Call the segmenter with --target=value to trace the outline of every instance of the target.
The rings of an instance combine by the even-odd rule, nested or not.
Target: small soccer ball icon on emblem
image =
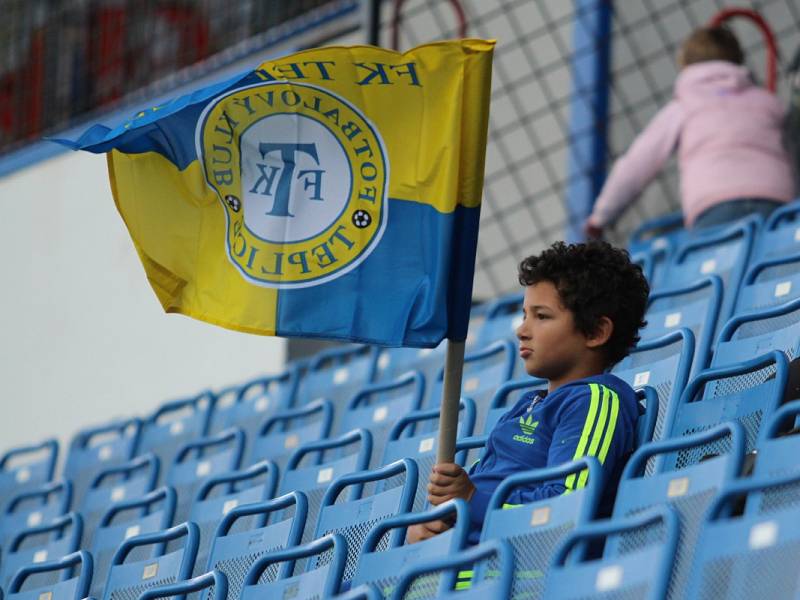
[[[225,195],[225,201],[231,209],[235,212],[239,212],[241,208],[241,201],[236,196],[232,195]]]
[[[354,212],[352,216],[352,221],[354,225],[358,228],[365,228],[369,226],[372,222],[372,218],[368,212],[360,209]]]

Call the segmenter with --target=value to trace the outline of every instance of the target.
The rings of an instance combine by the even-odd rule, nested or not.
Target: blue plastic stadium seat
[[[245,464],[252,464],[264,459],[272,460],[281,472],[284,470],[290,456],[300,445],[327,439],[330,434],[333,416],[333,406],[329,400],[320,399],[309,403],[301,407],[278,412],[269,417],[260,425],[255,438],[249,441],[249,453]]]
[[[240,600],[260,600],[264,598],[292,598],[292,600],[315,600],[319,598],[330,598],[339,592],[347,554],[347,541],[341,536],[334,534],[314,541],[305,545],[283,550],[272,552],[260,558],[251,568],[246,577]],[[278,568],[282,574],[277,580],[264,581],[262,575],[276,565],[280,565]],[[301,564],[309,565],[313,562],[318,567],[310,570],[295,569],[299,560]]]
[[[196,524],[191,523],[183,523],[172,528],[152,533],[139,535],[126,539],[120,546],[114,556],[105,586],[103,600],[121,600],[139,597],[146,590],[183,581],[190,578],[194,565],[199,535]],[[180,540],[181,546],[175,550],[164,553],[167,543]],[[129,556],[135,550],[139,550],[145,557],[128,560]]]
[[[168,402],[162,406],[143,422],[138,449],[139,454],[151,452],[157,456],[162,466],[160,474],[159,484],[163,484],[167,475],[166,471],[173,462],[179,451],[186,443],[206,435],[213,404],[213,398],[208,392],[193,398]]]
[[[683,213],[676,212],[643,221],[631,234],[628,243],[628,248],[631,253],[646,252],[668,248],[675,248],[688,234],[688,230],[684,229]]]
[[[427,491],[428,477],[435,462],[438,445],[438,432],[439,408],[409,413],[397,422],[389,433],[389,439],[383,452],[382,461],[384,465],[406,458],[411,458],[417,463],[419,475],[418,486],[412,511],[421,512],[427,504]],[[473,402],[467,398],[461,398],[459,416],[458,439],[468,438],[473,431],[475,410]],[[463,465],[466,458],[462,453],[457,462]]]
[[[342,475],[331,484],[324,497],[316,525],[315,538],[335,533],[341,534],[347,541],[347,556],[343,577],[347,581],[351,580],[356,570],[360,552],[369,531],[379,522],[392,516],[409,512],[412,508],[417,487],[418,475],[417,467],[413,460],[404,459],[375,470],[358,472]],[[402,530],[394,530],[377,546],[380,550],[397,547],[403,543]],[[366,484],[376,484],[383,483],[380,490],[368,495],[362,493]],[[313,563],[310,568],[318,566]]]
[[[356,570],[352,578],[352,586],[357,587],[366,583],[374,584],[381,599],[390,597],[399,579],[399,569],[406,565],[453,554],[465,548],[470,521],[467,503],[461,499],[454,499],[428,511],[419,513],[411,513],[390,517],[375,524],[368,533],[359,555]],[[396,545],[389,547],[388,541],[393,535],[398,534],[402,543],[407,528],[413,525],[436,520],[454,521],[451,527],[442,533],[415,544]],[[433,588],[428,591],[436,593],[440,583],[438,577],[432,577],[426,582]],[[448,587],[452,587],[455,582],[453,573],[448,573],[451,577]]]
[[[800,252],[800,198],[776,210],[767,218],[753,252],[755,261],[779,256],[784,256]]]
[[[86,551],[77,551],[52,561],[29,565],[18,572],[8,588],[7,600],[80,600],[86,597],[92,577],[92,558]],[[40,583],[40,576],[44,576],[44,580],[50,583]],[[29,581],[33,582],[26,586]]]
[[[669,505],[679,516],[679,537],[670,579],[668,599],[675,600],[684,598],[688,577],[700,524],[705,511],[721,488],[738,476],[741,471],[744,455],[745,436],[742,427],[737,422],[730,422],[709,430],[677,439],[668,439],[648,444],[637,450],[626,465],[618,488],[612,519],[629,517],[651,507]],[[651,543],[647,536],[632,534],[611,538],[608,550],[615,556],[637,550]],[[656,465],[655,473],[645,477],[646,464],[653,459]]]
[[[366,469],[372,453],[372,441],[369,431],[358,429],[334,439],[310,443],[299,447],[290,458],[286,470],[282,476],[278,493],[282,495],[294,491],[303,491],[308,499],[308,523],[302,539],[303,544],[313,539],[314,528],[326,491],[333,481],[342,475]],[[355,485],[351,491],[360,492]]]
[[[322,351],[313,357],[307,369],[299,381],[295,406],[301,406],[306,403],[324,397],[332,401],[338,411],[363,385],[372,381],[375,367],[375,349],[365,345],[356,345]]]
[[[185,598],[186,594],[202,592],[207,600],[228,600],[228,584],[226,576],[218,570],[214,570],[199,575],[191,579],[175,583],[148,589],[139,596],[138,600],[155,600],[159,598]],[[231,600],[235,600],[237,596],[231,596]]]
[[[766,260],[756,264],[748,270],[738,294],[734,314],[743,314],[760,310],[788,302],[795,299],[800,298],[800,253]]]
[[[352,399],[338,420],[339,434],[358,428],[366,429],[371,433],[374,447],[379,449],[385,447],[390,429],[397,420],[409,413],[419,409],[422,401],[424,389],[424,379],[420,373],[411,371],[390,382],[367,385]],[[372,469],[380,463],[380,456],[375,451],[370,465]]]
[[[497,341],[510,341],[516,344],[516,330],[522,319],[522,306],[524,297],[524,293],[513,293],[497,299],[488,307],[485,319],[477,335],[475,348],[483,348]]]
[[[30,445],[13,448],[0,457],[0,509],[4,508],[9,500],[23,492],[40,486],[51,481],[53,477],[58,454],[58,443],[54,440],[48,440],[38,444]]]
[[[481,434],[489,434],[496,424],[500,417],[518,402],[525,393],[545,389],[549,386],[547,380],[530,377],[512,380],[501,385],[494,394],[489,404]]]
[[[741,220],[727,227],[697,233],[686,239],[677,250],[664,279],[677,287],[685,286],[695,283],[698,279],[712,275],[718,275],[723,285],[723,296],[715,326],[717,331],[727,319],[731,316],[741,282],[747,267],[756,233],[762,224],[762,219],[754,215]],[[698,338],[698,349],[702,343]]]
[[[651,287],[651,291],[653,288],[653,275],[655,263],[654,256],[648,251],[639,251],[641,252],[634,253],[629,256],[632,263],[638,265],[641,269],[643,274],[647,280]]]
[[[189,519],[199,526],[200,537],[194,574],[196,576],[202,573],[205,567],[217,527],[225,515],[238,506],[265,501],[273,498],[277,483],[277,467],[269,461],[261,461],[244,470],[225,473],[207,479],[198,491],[190,512]]]
[[[677,403],[688,382],[694,351],[694,337],[691,331],[683,327],[659,338],[640,342],[628,356],[614,366],[610,372],[636,389],[642,386],[649,386],[655,389],[658,399],[658,413],[652,437],[655,441],[664,437],[664,423],[671,406]]]
[[[295,547],[300,543],[305,527],[313,527],[306,524],[308,504],[306,497],[302,492],[293,492],[272,500],[239,506],[227,513],[218,526],[206,564],[206,570],[215,569],[227,575],[231,598],[239,598],[243,587],[245,575],[259,558],[273,551]],[[278,575],[277,569],[267,569],[263,576],[273,581]],[[282,516],[291,511],[291,516]]]
[[[178,453],[170,468],[166,483],[174,488],[177,494],[177,505],[174,519],[177,524],[188,519],[191,507],[199,489],[209,478],[239,468],[244,448],[244,434],[239,428],[231,428],[213,436],[198,439],[185,444]]]
[[[72,487],[70,481],[57,481],[31,489],[25,486],[27,490],[20,493],[9,500],[0,516],[0,541],[4,545],[17,533],[23,529],[49,523],[54,519],[67,513],[72,504]]]
[[[475,404],[476,412],[475,431],[482,431],[493,395],[499,387],[511,379],[516,359],[516,353],[515,346],[509,341],[498,341],[484,348],[466,355],[464,361],[462,380],[461,396],[472,399]],[[439,408],[441,401],[444,369],[442,369],[427,395],[423,408]]]
[[[91,588],[91,596],[98,599],[103,598],[103,591],[114,556],[118,548],[126,539],[143,534],[153,533],[167,529],[172,525],[176,501],[176,495],[172,488],[162,487],[141,497],[124,500],[111,504],[101,519],[96,530],[86,532],[84,547],[89,548],[94,559],[94,576]]]
[[[800,463],[796,460],[800,453],[800,399],[785,404],[764,424],[758,444],[758,451],[753,473],[756,476],[771,476],[800,472]]]
[[[738,362],[769,351],[782,351],[790,361],[800,356],[800,298],[762,310],[735,316],[727,323],[720,334],[719,341],[714,350],[712,366],[722,366]]]
[[[715,274],[698,280],[686,286],[670,288],[651,294],[645,318],[647,325],[640,331],[641,343],[652,342],[682,328],[690,330],[694,337],[694,352],[689,375],[691,376],[706,367],[709,363],[711,346],[714,340],[723,294],[722,282]]]
[[[435,380],[444,365],[447,343],[443,341],[435,348],[408,348],[404,347],[390,348],[377,348],[374,380],[378,382],[390,381],[411,370],[418,371],[425,377],[426,386],[430,386]]]
[[[63,472],[63,477],[73,483],[73,505],[77,507],[81,506],[86,492],[97,474],[109,468],[129,461],[135,455],[142,422],[138,419],[134,418],[113,422],[102,426],[85,429],[77,433],[72,439]]]
[[[82,504],[76,507],[80,509],[88,536],[93,535],[99,524],[102,517],[112,504],[128,499],[140,497],[154,490],[158,479],[160,465],[158,459],[151,452],[125,463],[100,472],[94,478],[85,494]]]
[[[412,564],[401,570],[400,577],[391,599],[396,600],[411,598],[418,600],[438,599],[453,600],[481,600],[511,598],[511,583],[514,566],[513,551],[506,541],[493,540],[453,555]],[[437,593],[433,594],[428,583],[432,577],[439,577],[441,585]],[[441,576],[445,573],[457,573],[461,578],[452,588],[448,584],[452,577]]]
[[[755,450],[762,421],[769,418],[782,401],[788,377],[789,366],[785,355],[777,350],[746,361],[723,367],[707,369],[692,380],[667,418],[665,426],[666,437],[677,438],[708,429],[728,421],[738,421],[746,432],[746,453]]]
[[[291,405],[298,380],[297,369],[290,369],[280,374],[256,379],[239,386],[232,387],[224,393],[218,392],[211,417],[208,433],[213,435],[231,427],[238,427],[244,431],[248,442],[255,437],[257,430],[265,418],[276,412],[288,409]]]
[[[797,571],[800,558],[800,474],[796,469],[793,474],[745,479],[729,483],[712,505],[705,517],[694,555],[691,579],[687,589],[688,597],[699,600],[728,600],[754,598],[800,598],[800,578]],[[744,509],[739,508],[743,499]]]
[[[69,513],[51,521],[47,524],[21,530],[14,536],[4,551],[0,565],[0,587],[7,589],[10,582],[15,573],[22,567],[31,564],[37,564],[58,559],[80,549],[83,529],[81,517],[75,513]],[[54,581],[44,581],[44,583],[54,583]]]
[[[610,598],[634,598],[644,600],[662,600],[666,594],[679,532],[678,517],[669,507],[657,507],[627,518],[622,518],[583,525],[569,534],[556,551],[548,573],[545,596],[550,600],[600,600]],[[630,552],[606,552],[600,557],[591,555],[591,544],[623,536],[629,538],[636,537],[647,541]],[[606,547],[610,548],[612,544],[607,541]],[[613,544],[618,551],[620,544]]]
[[[481,542],[496,539],[507,541],[513,549],[515,561],[512,586],[513,596],[533,599],[544,598],[545,579],[554,550],[567,534],[576,527],[591,521],[595,516],[602,487],[602,471],[599,463],[595,457],[587,457],[552,468],[532,470],[512,475],[501,482],[490,499],[481,534]],[[525,505],[507,505],[509,494],[519,487],[564,480],[571,492]]]

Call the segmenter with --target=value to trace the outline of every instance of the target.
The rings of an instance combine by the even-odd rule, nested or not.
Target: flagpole
[[[439,437],[437,455],[437,463],[454,463],[462,379],[465,351],[465,341],[454,341],[448,340],[447,345],[439,425]]]

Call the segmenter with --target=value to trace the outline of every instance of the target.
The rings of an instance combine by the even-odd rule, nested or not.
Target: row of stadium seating
[[[357,346],[323,352],[308,362],[293,364],[283,373],[167,404],[145,419],[132,418],[81,431],[72,440],[60,479],[54,479],[58,445],[53,441],[9,451],[0,460],[0,586],[14,599],[59,587],[59,598],[134,598],[149,589],[209,573],[190,583],[211,597],[293,593],[332,595],[352,585],[365,597],[408,593],[420,599],[460,587],[459,570],[474,571],[469,595],[512,588],[514,597],[596,597],[636,589],[644,597],[743,597],[747,590],[775,590],[773,597],[792,597],[780,590],[799,590],[795,570],[776,567],[797,555],[799,544],[800,470],[790,459],[800,437],[783,437],[798,423],[800,386],[793,369],[800,341],[800,201],[780,210],[764,224],[755,218],[699,235],[680,230],[652,236],[668,219],[637,231],[631,246],[654,285],[641,344],[612,371],[637,389],[643,408],[637,430],[637,448],[620,485],[612,520],[596,521],[599,476],[591,457],[552,471],[524,473],[500,486],[484,523],[481,548],[466,550],[467,507],[457,501],[429,512],[424,486],[435,457],[444,349],[382,349]],[[474,312],[462,386],[457,462],[468,466],[479,454],[487,433],[508,405],[545,382],[515,372],[514,334],[521,298],[515,294]],[[520,482],[564,478],[571,473],[587,483],[581,490],[547,501],[508,510],[503,499]],[[407,524],[442,517],[456,520],[449,533],[413,546],[402,546]]]

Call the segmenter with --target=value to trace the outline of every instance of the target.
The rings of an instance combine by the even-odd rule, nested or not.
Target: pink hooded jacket
[[[677,146],[681,181],[682,208],[686,225],[691,226],[699,214],[718,203],[739,198],[763,198],[786,202],[794,198],[794,178],[789,157],[782,143],[782,127],[785,111],[780,101],[768,91],[753,84],[745,68],[727,61],[708,61],[688,66],[681,71],[675,83],[674,98],[656,115],[623,156],[617,160],[595,204],[589,223],[600,228],[613,221],[626,206],[632,202],[659,172]]]

